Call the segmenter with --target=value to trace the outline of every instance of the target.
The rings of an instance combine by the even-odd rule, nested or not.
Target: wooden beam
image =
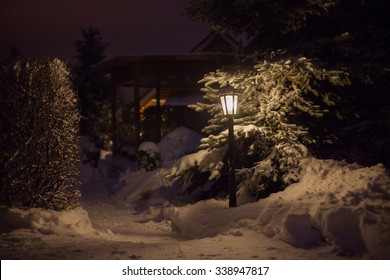
[[[156,84],[156,105],[159,109],[161,106],[161,86],[160,81],[157,81]]]
[[[140,132],[141,134],[140,113],[140,89],[139,82],[140,81],[136,80],[134,82],[134,106],[135,130],[135,142],[137,149],[141,143]]]
[[[156,84],[156,98],[157,116],[157,121],[156,125],[157,137],[156,142],[161,140],[162,136],[161,132],[162,124],[162,118],[161,101],[161,85],[160,81],[157,81]]]
[[[115,84],[111,82],[110,88],[111,94],[110,93],[111,109],[111,132],[112,148],[113,156],[119,155],[118,154],[118,139],[117,130],[118,132],[117,125],[117,120],[116,116],[117,106],[117,89]]]

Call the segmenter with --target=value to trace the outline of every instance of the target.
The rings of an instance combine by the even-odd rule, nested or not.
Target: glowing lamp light
[[[227,86],[220,90],[220,94],[219,95],[224,115],[229,116],[231,116],[236,115],[237,111],[238,103],[238,94],[234,92],[234,88],[230,86]]]

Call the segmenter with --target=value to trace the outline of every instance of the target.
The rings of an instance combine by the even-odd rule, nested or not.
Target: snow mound
[[[164,209],[164,216],[168,218],[172,223],[173,229],[178,231],[191,238],[198,238],[211,237],[234,228],[238,221],[256,218],[260,209],[254,204],[250,205],[244,205],[239,208],[227,208],[227,205],[226,201],[212,199],[210,200],[201,201],[192,205],[188,205],[183,207],[176,207],[172,206]]]
[[[269,197],[256,202],[229,209],[226,201],[205,201],[183,207],[172,207],[165,210],[165,215],[172,223],[174,228],[191,238],[201,238],[225,233],[233,229],[248,228],[264,234],[271,238],[277,238],[297,247],[307,248],[330,244],[343,255],[365,256],[377,259],[390,258],[390,176],[382,164],[371,167],[362,167],[332,160],[321,160],[309,158],[302,161],[301,180],[281,192],[273,194]]]
[[[159,149],[157,145],[153,142],[149,142],[151,141],[147,142],[144,142],[139,146],[138,151],[144,151],[146,153],[153,155],[155,153],[159,153]]]
[[[280,237],[293,244],[310,245],[317,245],[316,238],[306,239],[304,234],[311,231],[312,238],[317,231],[317,238],[321,237],[325,241],[332,244],[344,254],[350,254],[359,255],[367,251],[374,257],[389,256],[390,246],[390,176],[382,164],[370,167],[361,167],[357,165],[349,165],[344,162],[329,160],[319,160],[311,158],[304,161],[301,181],[289,187],[281,194],[274,194],[268,199],[274,204],[284,205],[278,210],[286,213],[282,222],[282,227],[268,223],[269,227],[281,232]],[[297,213],[301,216],[301,220],[306,219],[305,223],[309,226],[306,231],[302,232],[302,227],[295,226],[288,220]],[[258,219],[264,219],[267,215],[260,215]]]
[[[161,151],[161,155],[166,167],[168,167],[182,156],[192,153],[197,150],[200,143],[202,137],[200,134],[193,131],[185,127],[178,127],[169,133],[157,144],[160,151]]]
[[[9,232],[20,229],[29,229],[44,234],[79,234],[94,233],[87,211],[79,207],[72,210],[62,211],[47,210],[35,208],[25,210],[16,208],[0,207],[0,232],[2,233]]]
[[[211,175],[210,175],[209,179],[212,180],[217,177],[218,177],[219,173],[223,166],[222,160],[225,153],[227,147],[223,147],[221,148],[215,149],[211,151],[204,150],[200,150],[195,153],[183,156],[171,169],[169,173],[173,176],[179,176],[185,172],[192,167],[197,165],[202,172],[210,171]]]
[[[116,205],[121,205],[133,209],[135,213],[138,213],[147,210],[152,207],[162,207],[163,204],[167,203],[168,199],[167,187],[163,183],[162,174],[163,170],[146,171],[144,170],[132,171],[129,169],[120,175],[119,182],[114,187],[114,192],[111,198],[111,202]]]

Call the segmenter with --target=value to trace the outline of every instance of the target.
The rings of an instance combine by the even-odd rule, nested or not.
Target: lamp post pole
[[[228,131],[229,153],[229,207],[237,207],[236,191],[235,170],[235,155],[234,134],[234,125],[233,116],[231,115],[229,116],[228,117]]]
[[[227,117],[228,121],[228,145],[229,149],[228,170],[228,178],[229,200],[229,207],[236,207],[237,205],[236,191],[235,168],[235,156],[234,133],[234,122],[233,117],[237,114],[238,100],[238,95],[235,91],[233,87],[227,86],[220,90],[219,95],[223,112],[223,114]]]

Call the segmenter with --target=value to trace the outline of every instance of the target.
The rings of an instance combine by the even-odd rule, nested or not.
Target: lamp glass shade
[[[220,95],[220,99],[224,115],[228,115],[227,116],[231,115],[235,115],[237,113],[238,99],[238,95],[235,93],[231,92],[229,93],[225,93]]]

